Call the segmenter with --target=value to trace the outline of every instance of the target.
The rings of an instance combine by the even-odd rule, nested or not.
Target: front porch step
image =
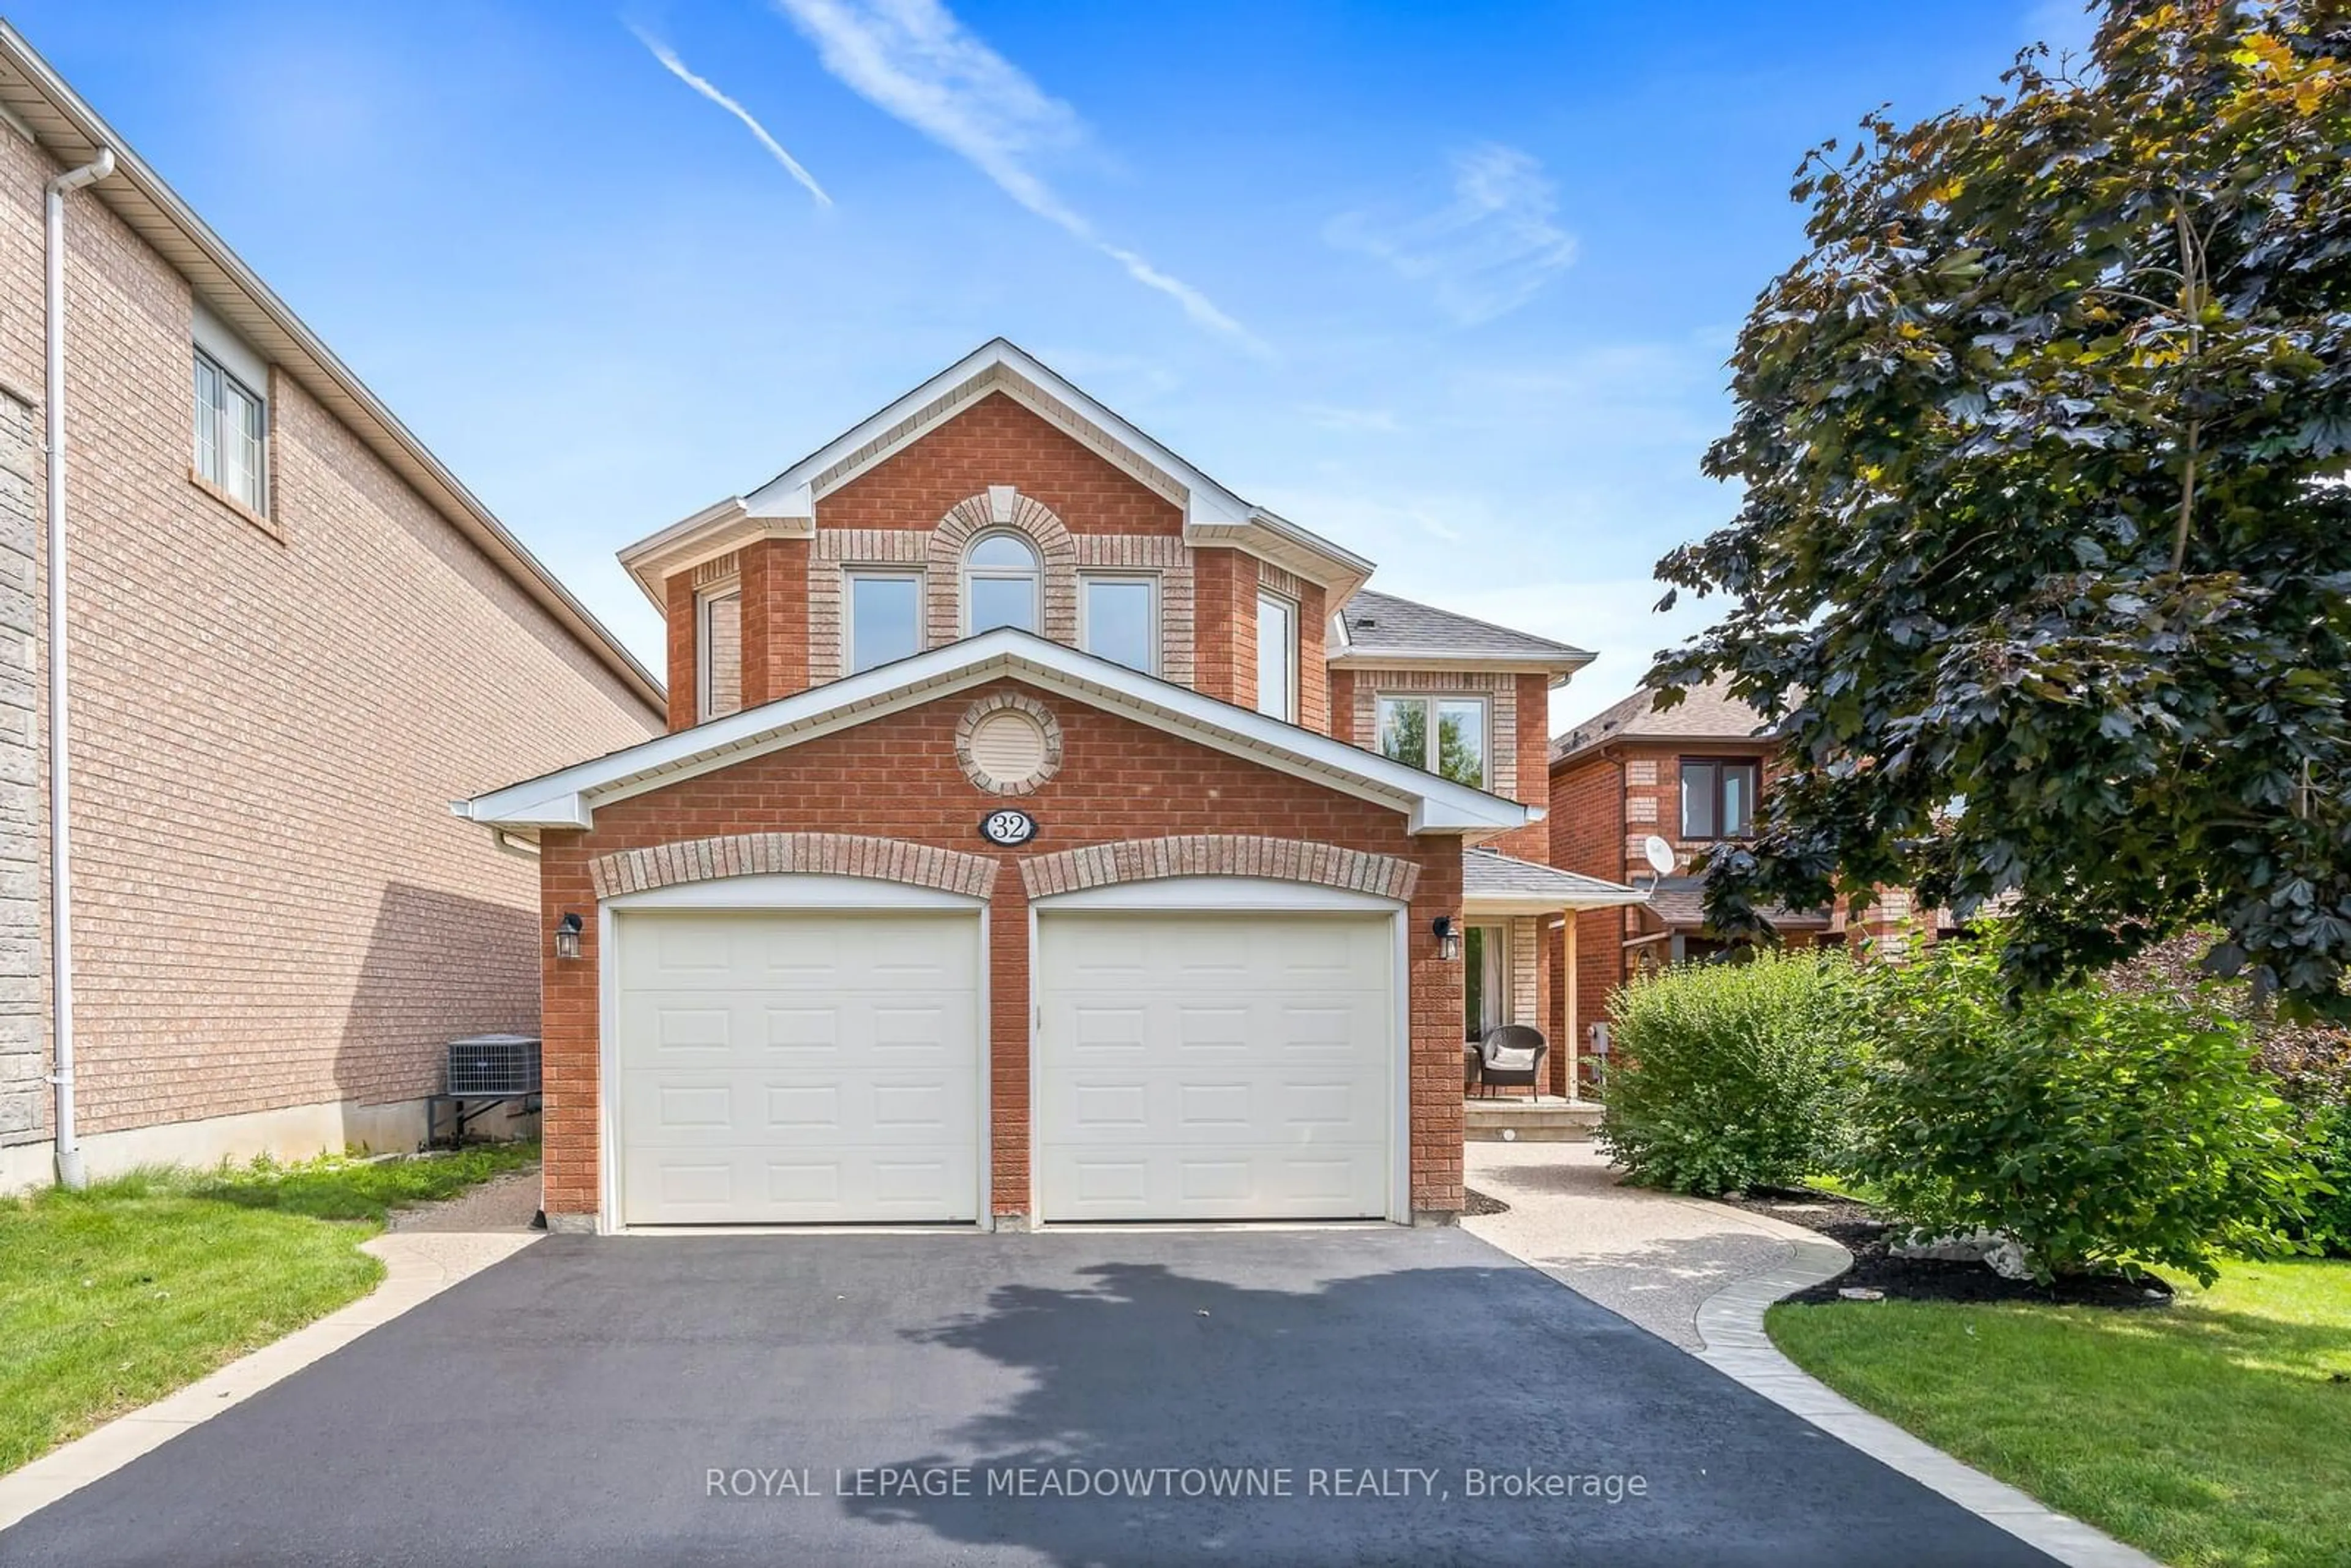
[[[1569,1101],[1550,1097],[1538,1101],[1496,1098],[1468,1098],[1465,1103],[1465,1139],[1472,1141],[1589,1142],[1601,1119],[1602,1108],[1598,1103]]]

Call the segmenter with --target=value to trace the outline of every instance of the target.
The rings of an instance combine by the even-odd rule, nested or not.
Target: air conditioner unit
[[[457,1096],[496,1098],[537,1094],[541,1089],[540,1039],[515,1034],[489,1033],[452,1040],[448,1046],[447,1094]]]

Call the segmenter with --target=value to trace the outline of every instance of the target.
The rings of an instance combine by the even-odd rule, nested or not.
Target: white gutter
[[[55,1158],[59,1186],[79,1190],[87,1183],[75,1128],[68,682],[67,622],[65,195],[112,174],[116,159],[111,148],[100,147],[93,162],[65,172],[47,183],[46,196],[46,352],[44,397],[46,416],[47,641],[48,669],[47,749],[49,765],[50,897]]]

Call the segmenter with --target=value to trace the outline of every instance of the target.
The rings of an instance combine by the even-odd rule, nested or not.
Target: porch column
[[[1563,1051],[1567,1071],[1566,1098],[1572,1103],[1580,1103],[1580,1037],[1578,960],[1578,931],[1580,910],[1568,909],[1562,924],[1563,932],[1565,990],[1563,1014],[1565,1024]]]

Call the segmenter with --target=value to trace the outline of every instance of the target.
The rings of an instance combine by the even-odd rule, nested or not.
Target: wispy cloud
[[[1196,287],[1155,267],[1141,254],[1103,238],[1091,221],[1063,200],[1035,166],[1043,155],[1078,146],[1087,138],[1084,123],[1071,106],[1047,93],[1028,75],[970,32],[937,0],[772,0],[814,45],[826,69],[870,102],[966,159],[1019,204],[1117,263],[1134,281],[1174,298],[1192,319],[1262,353],[1265,346]]]
[[[1411,218],[1363,211],[1343,214],[1326,225],[1325,235],[1332,245],[1377,257],[1405,278],[1432,284],[1438,307],[1461,325],[1473,325],[1496,319],[1527,303],[1576,256],[1576,239],[1556,224],[1557,192],[1537,158],[1507,146],[1485,145],[1454,159],[1452,199],[1437,210]]]
[[[822,207],[832,207],[834,202],[810,172],[795,159],[747,110],[708,80],[692,71],[673,50],[654,37],[632,25],[629,29],[664,68],[690,88],[738,120],[757,140]]]

